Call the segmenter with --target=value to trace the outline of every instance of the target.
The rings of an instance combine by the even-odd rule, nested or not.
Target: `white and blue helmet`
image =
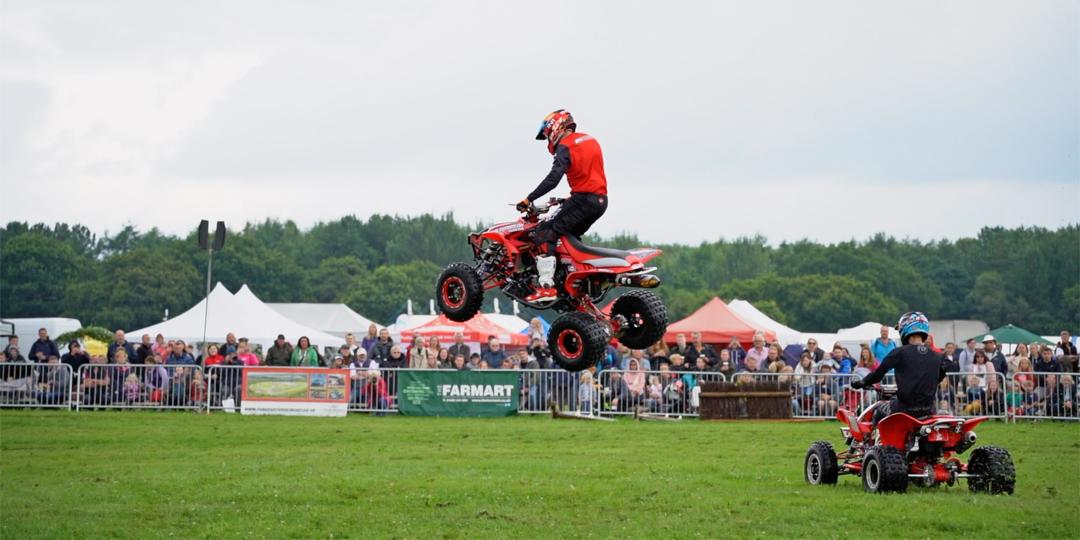
[[[925,340],[929,335],[930,328],[928,318],[922,312],[913,311],[904,314],[899,320],[896,327],[900,334],[902,344],[906,346],[909,336],[916,334],[922,334]]]

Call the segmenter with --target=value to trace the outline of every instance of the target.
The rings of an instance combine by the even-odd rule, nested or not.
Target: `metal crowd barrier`
[[[0,407],[179,409],[239,412],[243,366],[212,366],[205,371],[198,365],[84,364],[73,378],[71,368],[67,364],[0,363]],[[657,370],[632,372],[620,370],[601,371],[591,382],[580,373],[571,373],[558,369],[517,370],[520,395],[517,411],[522,414],[546,414],[552,402],[559,410],[602,415],[629,415],[638,410],[659,414],[697,417],[701,382],[729,380],[723,374],[715,372]],[[951,373],[940,383],[935,400],[935,413],[966,417],[983,416],[1019,419],[1078,420],[1078,387],[1075,373],[1024,372],[1011,374],[1007,379],[1002,373]],[[793,418],[833,418],[840,407],[857,412],[879,399],[875,389],[851,390],[852,374],[742,372],[730,376],[730,380],[785,381],[790,384]],[[376,371],[351,369],[349,412],[380,414],[397,413],[398,374],[406,369],[381,368]]]
[[[70,408],[72,396],[72,371],[70,365],[58,363],[1,363],[0,368],[0,408],[24,408],[28,407],[41,408]]]
[[[723,382],[727,380],[723,373],[715,372],[689,371],[673,371],[666,369],[648,371],[606,370],[600,373],[599,413],[605,415],[629,415],[640,409],[650,413],[677,416],[697,416],[700,403],[700,386],[702,382]]]
[[[1079,420],[1080,416],[1077,412],[1077,375],[1072,373],[1052,372],[1015,372],[1010,374],[1008,390],[1004,398],[1009,413],[1014,421],[1022,419],[1039,420]]]
[[[77,410],[105,408],[116,409],[166,409],[199,410],[205,405],[207,392],[206,379],[201,366],[194,365],[106,364],[90,363],[82,365],[78,372]]]

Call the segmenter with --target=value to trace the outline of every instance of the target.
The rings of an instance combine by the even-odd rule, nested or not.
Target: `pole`
[[[213,248],[208,248],[208,265],[205,302],[203,342],[204,352],[203,356],[205,359],[208,354],[208,349],[206,341],[209,301],[212,267]]]

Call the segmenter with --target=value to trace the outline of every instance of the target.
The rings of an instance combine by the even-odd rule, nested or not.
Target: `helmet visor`
[[[548,125],[548,120],[544,120],[540,123],[535,139],[538,140],[543,140],[546,138],[544,132]]]

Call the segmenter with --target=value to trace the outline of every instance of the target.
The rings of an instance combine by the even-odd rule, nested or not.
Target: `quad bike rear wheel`
[[[969,460],[967,471],[970,474],[979,476],[967,478],[970,492],[986,492],[992,494],[1013,494],[1015,485],[1015,468],[1009,452],[1004,448],[993,446],[982,446],[973,451]]]
[[[666,307],[658,296],[649,291],[641,290],[631,290],[617,299],[614,303],[611,312],[612,317],[621,316],[627,323],[620,329],[619,341],[630,349],[644,349],[652,345],[662,338],[668,324]]]
[[[548,337],[549,349],[555,362],[566,371],[575,372],[583,370],[598,363],[604,356],[607,343],[610,338],[608,328],[606,324],[587,314],[579,312],[573,312],[560,316],[550,327]]]
[[[899,450],[891,446],[879,445],[868,450],[862,462],[861,476],[864,490],[871,493],[906,492],[908,484],[908,468],[904,457]]]
[[[804,462],[804,478],[810,485],[829,485],[837,483],[838,469],[836,454],[831,444],[826,441],[816,441],[809,446]]]
[[[482,280],[473,268],[467,264],[458,262],[451,264],[445,268],[438,278],[436,285],[436,297],[440,310],[450,319],[457,322],[464,322],[473,318],[480,309],[483,301],[484,291]]]

